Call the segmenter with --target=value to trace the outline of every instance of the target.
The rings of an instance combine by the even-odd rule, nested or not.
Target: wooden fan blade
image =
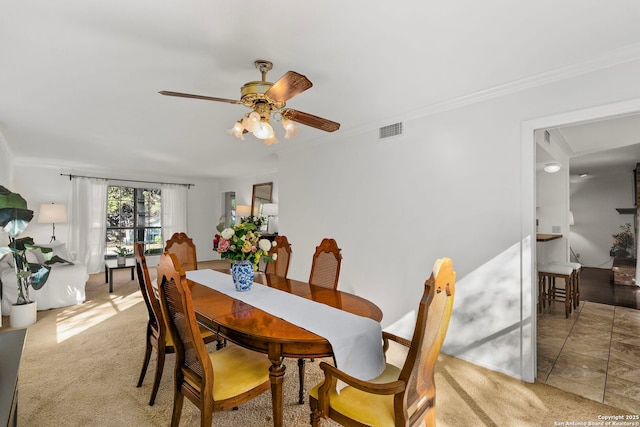
[[[284,102],[302,92],[312,87],[313,85],[306,77],[293,71],[289,71],[284,75],[264,94],[268,97],[279,102]]]
[[[159,93],[163,95],[169,96],[182,97],[188,98],[205,100],[221,102],[229,103],[234,104],[240,104],[242,101],[221,98],[205,96],[177,92],[167,91],[160,91]]]
[[[316,128],[328,132],[334,132],[340,128],[340,124],[314,115],[291,109],[286,109],[281,112],[282,116],[286,118],[301,124]]]

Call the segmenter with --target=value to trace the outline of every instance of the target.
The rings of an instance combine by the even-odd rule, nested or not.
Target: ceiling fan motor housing
[[[241,100],[242,104],[250,108],[254,108],[254,105],[258,102],[267,102],[270,106],[271,110],[277,110],[282,108],[287,104],[284,102],[278,102],[266,96],[265,94],[273,85],[273,83],[264,81],[252,81],[254,82],[249,82],[243,85],[241,89]]]

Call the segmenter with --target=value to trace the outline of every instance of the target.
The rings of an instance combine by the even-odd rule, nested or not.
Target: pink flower
[[[227,251],[229,249],[230,245],[230,241],[226,239],[221,239],[218,245],[217,252],[219,253],[223,253]]]

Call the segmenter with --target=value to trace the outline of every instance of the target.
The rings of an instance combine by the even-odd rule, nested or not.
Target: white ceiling
[[[540,0],[535,2],[487,0],[371,2],[349,1],[302,2],[289,0],[230,2],[195,0],[114,0],[102,2],[81,0],[44,0],[18,1],[0,0],[0,131],[18,162],[36,161],[62,168],[124,173],[156,174],[192,177],[255,175],[276,169],[277,151],[311,143],[336,143],[358,129],[383,125],[389,120],[464,96],[578,64],[640,44],[640,1],[622,0],[614,3],[594,0]],[[168,90],[239,100],[240,85],[260,77],[252,62],[263,58],[275,63],[268,80],[274,81],[291,69],[307,76],[315,86],[289,101],[288,106],[342,123],[341,129],[332,135],[304,126],[296,138],[266,147],[251,136],[240,142],[226,132],[247,111],[245,106],[161,96],[157,91]],[[571,146],[573,129],[560,130]]]
[[[627,174],[635,169],[637,163],[640,163],[640,114],[638,114],[566,126],[550,130],[558,139],[566,152],[570,157],[570,174],[575,175],[587,173],[591,176],[597,176],[621,174]]]

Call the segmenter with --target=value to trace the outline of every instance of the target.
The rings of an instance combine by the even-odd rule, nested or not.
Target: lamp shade
[[[240,217],[249,216],[251,213],[251,207],[247,205],[237,205],[236,208],[236,216]]]
[[[263,215],[268,216],[277,216],[278,214],[278,205],[273,203],[267,203],[262,205],[262,211]]]
[[[67,223],[67,215],[66,208],[64,204],[56,204],[51,203],[51,204],[41,204],[38,217],[38,223]]]

